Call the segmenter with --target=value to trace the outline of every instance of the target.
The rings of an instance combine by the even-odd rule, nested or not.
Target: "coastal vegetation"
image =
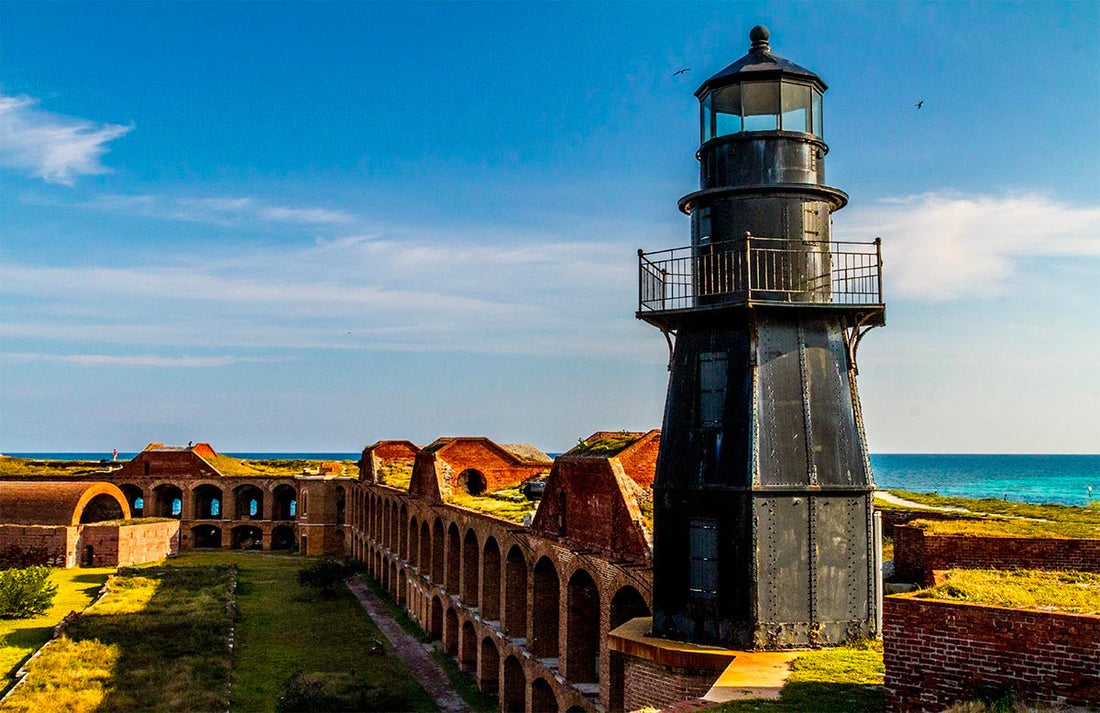
[[[956,508],[973,514],[1002,516],[1061,522],[1070,522],[1100,524],[1100,503],[1094,506],[1083,507],[1055,504],[1031,504],[991,498],[977,499],[895,490],[891,490],[892,494],[916,503],[937,508]],[[911,509],[906,507],[892,504],[877,498],[874,505],[880,509]],[[968,513],[959,512],[960,516]]]
[[[380,484],[386,485],[400,490],[407,491],[411,482],[413,467],[411,463],[394,460],[383,464],[379,467],[375,473],[375,477]]]
[[[26,619],[0,619],[0,693],[13,684],[15,672],[30,655],[49,639],[52,630],[69,611],[81,611],[90,604],[114,568],[86,568],[82,569],[51,569],[50,581],[57,585],[58,590],[51,607],[42,614]]]
[[[1042,521],[985,517],[981,519],[923,520],[915,520],[909,523],[930,533],[945,535],[992,537],[1065,538],[1100,539],[1100,523],[1076,522]]]
[[[33,565],[21,568],[11,568],[0,570],[0,618],[14,618],[23,619],[43,614],[50,608],[58,590],[58,586],[50,581],[50,569],[44,566]]]
[[[1014,570],[968,570],[956,569],[947,571],[942,582],[934,587],[920,591],[914,595],[919,598],[951,600],[1016,608],[1037,609],[1073,613],[1100,615],[1100,574],[1066,571]]]
[[[50,460],[9,457],[0,457],[0,477],[71,478],[92,475],[103,472],[106,465],[98,461]],[[123,462],[115,462],[111,461],[110,465],[121,466]]]

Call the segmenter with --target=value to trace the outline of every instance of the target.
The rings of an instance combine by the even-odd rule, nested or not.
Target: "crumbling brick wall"
[[[1036,701],[1059,705],[1100,706],[1100,616],[1081,615],[1005,608],[916,598],[900,595],[884,599],[884,633],[886,710],[902,713],[941,711],[955,703],[983,697],[999,698],[1010,694],[1020,701]]]
[[[1078,539],[1023,537],[1001,537],[966,535],[946,535],[927,532],[916,526],[900,525],[894,528],[894,553],[895,571],[898,577],[927,586],[934,585],[934,571],[957,568],[966,569],[1015,569],[1074,570],[1100,573],[1100,539]]]

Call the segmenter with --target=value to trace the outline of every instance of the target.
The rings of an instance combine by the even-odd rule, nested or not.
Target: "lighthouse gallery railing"
[[[873,242],[809,242],[751,236],[744,239],[676,248],[646,253],[639,250],[639,312],[689,309],[703,305],[747,301],[857,305],[882,303],[881,280],[882,273],[881,242],[877,237]]]

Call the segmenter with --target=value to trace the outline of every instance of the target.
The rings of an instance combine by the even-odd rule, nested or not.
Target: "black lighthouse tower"
[[[701,189],[680,199],[679,208],[691,216],[691,246],[640,254],[639,318],[663,330],[672,351],[664,424],[654,489],[654,636],[739,648],[766,649],[822,645],[876,633],[877,567],[872,505],[873,484],[856,387],[856,346],[867,329],[884,324],[879,243],[835,243],[830,234],[831,213],[845,206],[847,194],[825,184],[822,97],[827,87],[817,75],[770,51],[768,29],[757,26],[751,32],[751,52],[704,82],[698,90],[701,122]]]

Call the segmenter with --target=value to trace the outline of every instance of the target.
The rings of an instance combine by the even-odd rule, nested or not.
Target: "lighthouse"
[[[825,184],[824,83],[818,75],[772,52],[766,27],[752,28],[749,53],[705,81],[697,91],[700,122],[700,189],[680,198],[679,208],[692,219],[689,246],[639,254],[639,318],[658,328],[669,342],[670,374],[654,491],[653,636],[740,649],[774,649],[827,645],[877,633],[878,559],[872,504],[873,482],[856,385],[858,343],[869,329],[885,324],[879,240],[842,243],[831,239],[831,214],[847,205],[847,194]]]

